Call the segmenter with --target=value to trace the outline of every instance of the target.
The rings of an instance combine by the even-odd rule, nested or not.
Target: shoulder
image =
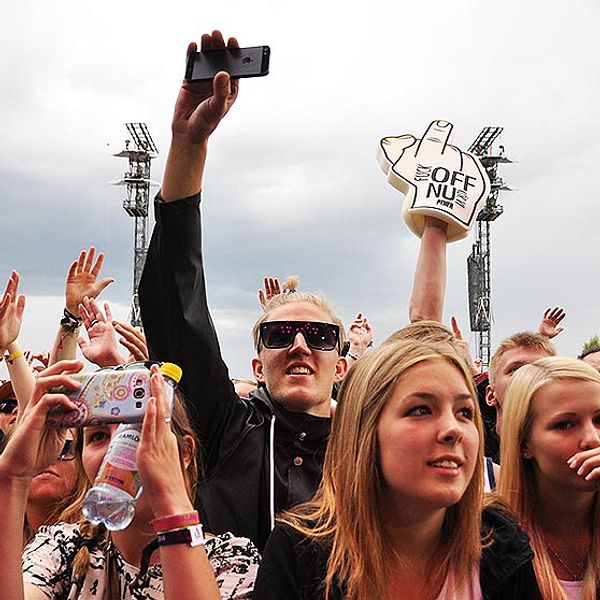
[[[209,560],[213,569],[222,598],[226,600],[245,600],[251,598],[260,560],[260,556],[257,549],[251,540],[235,536],[228,532],[223,534],[207,539],[205,546]]]
[[[216,536],[208,538],[205,546],[208,557],[211,562],[232,557],[244,557],[254,564],[260,562],[260,556],[256,547],[250,539],[242,537],[237,537],[230,532],[227,532]]]
[[[516,521],[501,507],[495,507],[484,510],[482,517],[483,552],[480,567],[480,576],[482,588],[487,594],[494,593],[485,597],[496,598],[510,598],[514,600],[525,598],[533,600],[540,597],[533,567],[533,560],[534,554],[531,548],[528,535],[521,529]]]
[[[37,551],[43,548],[50,550],[55,547],[59,547],[66,551],[70,548],[80,548],[83,539],[78,525],[61,522],[57,524],[48,526],[41,526],[34,537],[26,547],[25,552]]]

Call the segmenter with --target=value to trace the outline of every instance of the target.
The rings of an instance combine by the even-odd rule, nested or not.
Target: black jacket
[[[205,472],[199,488],[197,503],[208,531],[217,534],[228,531],[252,539],[261,550],[272,527],[275,513],[310,498],[320,483],[325,446],[330,430],[330,419],[285,411],[262,388],[245,400],[238,398],[221,355],[219,344],[207,304],[202,252],[199,195],[171,203],[155,202],[156,222],[139,288],[139,296],[143,323],[152,359],[175,362],[184,369],[180,387],[187,399],[193,422],[201,443],[201,457]]]
[[[328,551],[322,546],[308,540],[293,528],[285,524],[278,524],[270,537],[264,552],[253,595],[253,600],[324,600],[322,584],[325,578]],[[491,544],[484,548],[480,565],[480,581],[484,600],[542,600],[536,581],[532,563],[533,554],[526,534],[519,529],[515,523],[497,511],[489,509],[484,512],[482,520],[482,534],[484,541],[491,531]],[[342,585],[333,591],[332,600],[342,600],[344,595]]]

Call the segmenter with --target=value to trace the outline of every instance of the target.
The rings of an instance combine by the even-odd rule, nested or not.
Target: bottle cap
[[[165,362],[160,367],[160,371],[162,375],[170,378],[177,383],[179,383],[181,379],[182,375],[182,370],[177,364]]]

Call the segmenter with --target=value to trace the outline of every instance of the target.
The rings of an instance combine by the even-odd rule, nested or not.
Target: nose
[[[585,424],[583,429],[580,444],[581,451],[596,448],[600,446],[600,431],[597,425],[590,421]]]
[[[307,344],[304,336],[302,332],[298,332],[295,336],[293,341],[289,349],[289,353],[295,353],[308,354],[310,353],[310,349]]]
[[[454,444],[461,440],[463,436],[463,431],[456,417],[453,412],[441,414],[438,432],[438,442],[446,444]]]

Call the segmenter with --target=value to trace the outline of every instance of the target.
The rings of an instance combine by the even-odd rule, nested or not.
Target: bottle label
[[[117,433],[110,446],[104,461],[96,478],[95,483],[107,484],[123,491],[135,498],[141,486],[141,482],[136,469],[136,453],[140,438],[140,432],[135,428],[127,428]]]

